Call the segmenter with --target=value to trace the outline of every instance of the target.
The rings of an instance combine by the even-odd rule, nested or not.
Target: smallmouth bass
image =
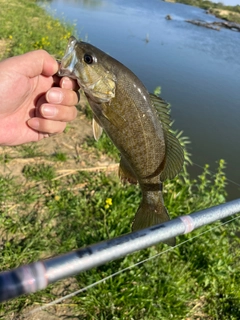
[[[137,76],[121,63],[94,46],[71,37],[68,43],[66,51],[60,65],[59,76],[67,76],[77,80],[78,84],[84,91],[93,112],[93,132],[95,139],[99,139],[103,128],[120,152],[121,156],[119,168],[119,175],[121,179],[134,183],[139,183],[142,193],[142,200],[136,214],[132,227],[134,231],[165,222],[169,220],[168,212],[164,206],[162,191],[162,182],[175,177],[182,168],[184,160],[183,150],[178,140],[170,131],[171,122],[168,105],[164,100],[148,92]],[[171,245],[175,243],[174,238],[166,242]]]

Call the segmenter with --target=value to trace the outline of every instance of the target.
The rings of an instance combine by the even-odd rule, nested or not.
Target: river
[[[184,21],[188,19],[199,19],[210,22],[220,20],[207,14],[201,9],[177,3],[169,3],[157,0],[133,0],[129,1],[119,0],[68,0],[54,0],[48,2],[47,10],[58,18],[64,18],[67,22],[75,23],[79,37],[83,40],[88,41],[122,62],[134,72],[151,92],[159,85],[162,89],[161,96],[172,104],[171,114],[174,121],[174,129],[184,130],[184,135],[190,137],[191,143],[188,149],[192,156],[193,162],[201,166],[208,163],[213,172],[216,168],[216,160],[225,159],[227,163],[227,178],[237,183],[228,182],[229,199],[239,197],[240,173],[239,167],[240,151],[239,143],[240,133],[240,33],[224,29],[217,31],[193,25]],[[191,174],[195,176],[201,172],[195,164],[190,170]],[[169,14],[173,18],[169,21],[164,18]]]

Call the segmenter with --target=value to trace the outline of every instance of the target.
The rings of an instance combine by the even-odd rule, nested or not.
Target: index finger
[[[29,77],[32,78],[39,75],[51,76],[55,74],[58,70],[58,64],[57,62],[47,51],[43,50],[35,50],[37,51],[33,51],[17,56],[8,59],[8,63],[12,64],[12,63],[16,64],[15,67],[15,71],[16,71]]]

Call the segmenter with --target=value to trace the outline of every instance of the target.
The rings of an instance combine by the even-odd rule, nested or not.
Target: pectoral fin
[[[102,113],[105,118],[119,130],[123,130],[126,125],[126,122],[123,116],[119,111],[118,109],[114,108],[114,103],[113,105],[110,101],[109,103],[104,103],[102,107]]]
[[[96,119],[96,117],[94,117],[92,123],[93,135],[96,141],[98,141],[102,134],[103,130],[102,128]]]
[[[179,172],[182,168],[184,161],[184,154],[183,149],[178,139],[174,135],[171,131],[171,126],[172,122],[170,116],[170,105],[165,101],[163,99],[152,94],[149,94],[153,105],[156,109],[158,114],[159,119],[161,122],[164,133],[166,150],[165,153],[165,161],[163,170],[161,174],[161,181],[174,178]]]
[[[123,130],[126,126],[126,122],[124,118],[119,109],[115,108],[114,106],[114,102],[110,101],[110,102],[103,103],[99,103],[94,101],[87,95],[86,95],[88,99],[89,104],[94,114],[95,121],[97,122],[99,126],[105,126],[99,124],[104,122],[103,121],[103,117],[106,119],[119,130]]]

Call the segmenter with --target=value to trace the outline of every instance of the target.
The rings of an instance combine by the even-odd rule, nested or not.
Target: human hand
[[[0,62],[0,77],[1,81],[0,92],[0,145],[17,145],[33,141],[37,141],[52,134],[63,132],[66,126],[66,123],[72,120],[76,117],[77,113],[75,106],[78,102],[78,96],[76,92],[78,87],[76,82],[66,77],[60,79],[56,74],[59,67],[55,59],[43,50],[37,50],[18,56],[10,58]]]

